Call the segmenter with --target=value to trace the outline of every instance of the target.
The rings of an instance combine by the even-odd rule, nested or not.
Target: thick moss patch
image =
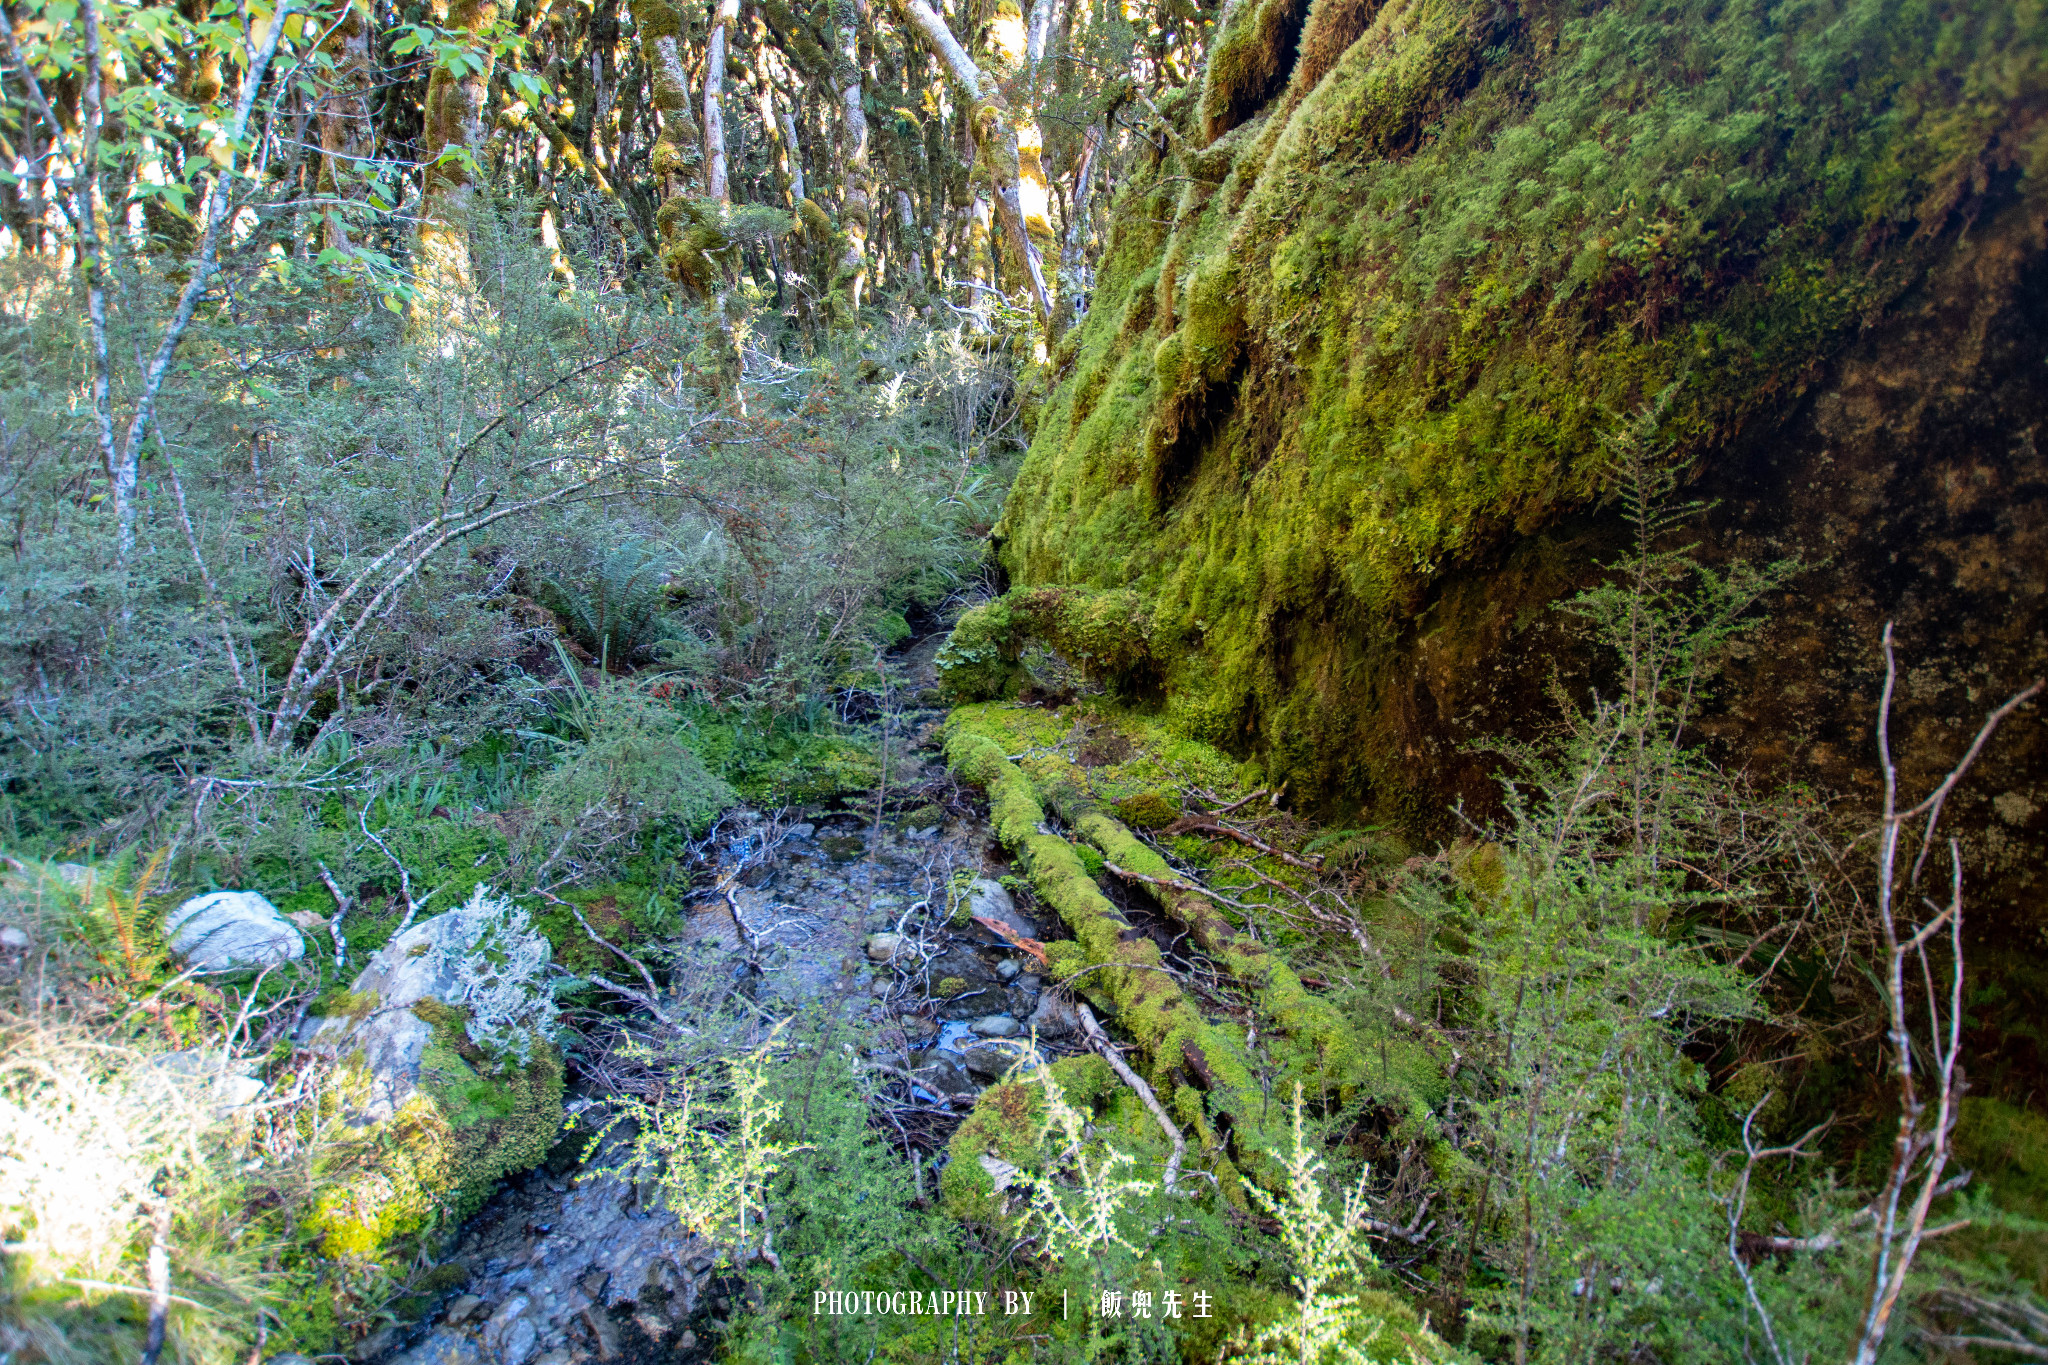
[[[433,1233],[448,1230],[481,1207],[501,1177],[537,1166],[554,1142],[562,1126],[563,1063],[553,1045],[538,1046],[528,1067],[499,1070],[467,1039],[460,1011],[423,1002],[413,1010],[436,1030],[420,1061],[419,1091],[390,1119],[367,1129],[336,1149],[305,1231],[327,1258],[403,1265]],[[339,1091],[363,1082],[354,1060],[341,1064]]]

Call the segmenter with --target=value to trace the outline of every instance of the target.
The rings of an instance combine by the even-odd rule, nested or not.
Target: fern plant
[[[543,603],[565,620],[575,641],[595,656],[617,665],[647,659],[669,634],[667,585],[679,562],[664,546],[636,536],[622,539],[581,572],[558,572],[542,576],[540,597]]]

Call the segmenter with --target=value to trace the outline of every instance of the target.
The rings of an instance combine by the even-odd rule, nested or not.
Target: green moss
[[[986,705],[957,709],[947,723],[946,754],[955,772],[988,790],[994,831],[1025,866],[1040,901],[1054,910],[1073,934],[1089,989],[1104,991],[1115,1004],[1118,1022],[1135,1039],[1145,1058],[1151,1084],[1205,1149],[1219,1147],[1213,1116],[1228,1113],[1240,1161],[1264,1166],[1268,1149],[1278,1146],[1278,1130],[1268,1132],[1266,1107],[1246,1063],[1242,1032],[1234,1025],[1207,1022],[1166,970],[1158,948],[1149,936],[1134,931],[1095,883],[1077,846],[1047,831],[1046,813],[1031,779],[986,732],[996,710]],[[1064,966],[1075,959],[1068,950],[1054,960]]]
[[[956,1218],[981,1222],[995,1222],[994,1182],[978,1159],[985,1154],[1025,1169],[1038,1169],[1045,1159],[1038,1140],[1045,1117],[1044,1091],[1036,1080],[1012,1078],[985,1089],[949,1143],[950,1160],[941,1178],[941,1199],[946,1210]],[[1102,1100],[1121,1084],[1098,1057],[1086,1056],[1055,1061],[1049,1070],[1068,1102],[1084,1113],[1093,1113]]]
[[[2034,214],[2048,190],[2048,11],[2033,3],[1832,0],[1797,8],[1572,0],[1505,9],[1475,0],[1393,0],[1377,9],[1319,0],[1292,55],[1305,7],[1288,0],[1245,0],[1218,34],[1200,107],[1209,149],[1167,157],[1122,189],[1093,304],[1074,341],[1074,372],[1052,391],[996,535],[1019,600],[1052,587],[1135,593],[1146,622],[1143,667],[1179,731],[1256,756],[1262,780],[1291,780],[1297,800],[1333,793],[1436,804],[1412,756],[1414,660],[1400,651],[1419,595],[1468,556],[1555,522],[1599,491],[1603,434],[1661,393],[1674,459],[1689,461],[1772,413],[1951,251],[1966,224],[2015,202]],[[1429,623],[1432,668],[1470,670],[1487,613],[1463,611]],[[1225,171],[1220,189],[1186,184]]]
[[[563,1063],[558,1050],[544,1044],[526,1068],[495,1072],[462,1032],[464,1013],[435,1001],[420,1001],[412,1011],[436,1029],[422,1057],[418,1092],[391,1119],[359,1132],[324,1156],[319,1176],[325,1185],[301,1230],[328,1258],[381,1263],[396,1270],[410,1260],[428,1235],[464,1219],[481,1207],[501,1177],[539,1164],[562,1126]],[[359,1053],[341,1066],[330,1102],[339,1108],[367,1085]]]
[[[1059,651],[1093,677],[1112,682],[1125,681],[1144,666],[1151,653],[1150,619],[1142,599],[1133,592],[1062,589],[1010,593],[963,614],[935,660],[943,695],[955,702],[974,702],[1013,694],[1026,677],[1023,655],[1026,646],[1039,641]]]
[[[1129,825],[1144,829],[1158,829],[1167,826],[1180,817],[1181,811],[1177,802],[1168,794],[1155,790],[1147,790],[1117,802],[1115,809],[1119,818]]]
[[[318,1017],[360,1020],[376,1010],[381,1003],[381,996],[375,991],[356,992],[343,988],[336,988],[321,996],[309,1009],[308,1014]]]

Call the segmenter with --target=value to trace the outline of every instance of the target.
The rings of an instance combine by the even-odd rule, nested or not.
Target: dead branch
[[[329,923],[329,930],[335,951],[334,965],[337,971],[344,969],[346,964],[346,950],[341,931],[342,922],[349,908],[349,898],[342,893],[324,862],[315,860],[321,879],[335,902],[336,910]]]
[[[1187,816],[1165,827],[1161,833],[1169,835],[1191,832],[1207,833],[1234,840],[1288,865],[1308,872],[1321,872],[1324,859],[1319,855],[1300,856],[1278,848],[1247,832],[1205,816]]]
[[[1950,1144],[1965,1083],[1960,1057],[1964,983],[1962,869],[1959,841],[1947,839],[1951,865],[1947,906],[1921,898],[1936,913],[1930,922],[1901,930],[1896,902],[1901,891],[1914,894],[1946,801],[2002,722],[2043,688],[2039,679],[1989,713],[1964,755],[1930,795],[1908,809],[1899,808],[1897,768],[1890,749],[1889,722],[1897,675],[1892,623],[1887,623],[1882,639],[1886,675],[1876,724],[1884,796],[1877,851],[1876,917],[1886,952],[1885,996],[1890,1021],[1886,1036],[1899,1092],[1901,1115],[1886,1181],[1875,1203],[1877,1234],[1867,1304],[1852,1359],[1855,1365],[1874,1365],[1914,1259],[1926,1236],[1931,1203],[1944,1187],[1943,1172],[1952,1154]],[[1906,977],[1910,957],[1924,986],[1931,1070],[1926,1093],[1916,1069]],[[1949,941],[1946,1001],[1937,992],[1927,944],[1944,927]],[[1897,866],[1904,827],[1924,815],[1921,846],[1902,884]]]
[[[1185,1139],[1160,1102],[1151,1087],[1123,1060],[1097,1022],[1086,1003],[1076,1002],[1076,1010],[1091,1044],[1113,1070],[1138,1096],[1169,1138],[1173,1149],[1164,1170],[1163,1187],[1168,1194],[1173,1193],[1186,1152]]]

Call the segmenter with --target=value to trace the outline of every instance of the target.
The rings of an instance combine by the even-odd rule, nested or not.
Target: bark
[[[868,169],[870,131],[864,108],[864,75],[858,49],[860,30],[867,20],[866,0],[845,0],[839,32],[839,57],[835,81],[843,115],[844,197],[840,226],[847,243],[839,264],[837,282],[845,288],[851,310],[859,310],[868,278],[868,237],[873,228],[873,188]]]
[[[718,0],[713,15],[706,64],[703,122],[706,154],[706,195],[723,203],[730,203],[727,150],[722,103],[729,29],[738,21],[739,0]]]
[[[689,118],[690,82],[681,49],[683,27],[680,13],[666,0],[633,0],[631,11],[652,87],[653,104],[661,125],[652,156],[657,204],[686,191],[701,153],[694,145],[697,131]]]
[[[487,50],[478,66],[458,77],[438,68],[429,79],[421,146],[424,160],[423,211],[418,232],[419,276],[424,286],[416,319],[437,315],[449,298],[467,290],[471,282],[466,223],[475,191],[474,158],[483,148],[487,99],[494,60]],[[498,18],[497,0],[456,0],[437,9],[437,21],[446,28],[463,30],[481,47],[480,33]]]
[[[374,80],[369,27],[361,11],[351,6],[322,45],[332,64],[330,83],[321,91],[316,106],[321,153],[318,189],[324,195],[339,199],[354,198],[353,187],[361,183],[361,165],[375,152],[376,132],[371,101]],[[346,217],[332,205],[323,212],[323,246],[344,250],[350,247]]]
[[[1086,243],[1088,234],[1093,181],[1097,157],[1105,136],[1104,126],[1092,123],[1085,132],[1072,193],[1072,203],[1061,253],[1058,275],[1059,303],[1056,331],[1064,331],[1085,315],[1091,284],[1086,259]]]
[[[1042,323],[1051,322],[1051,299],[1044,279],[1041,256],[1028,231],[1025,200],[1019,186],[1018,129],[993,80],[979,68],[926,0],[896,0],[906,17],[940,56],[969,107],[969,125],[976,147],[976,170],[986,182],[1006,238],[1028,278],[1033,304]]]

